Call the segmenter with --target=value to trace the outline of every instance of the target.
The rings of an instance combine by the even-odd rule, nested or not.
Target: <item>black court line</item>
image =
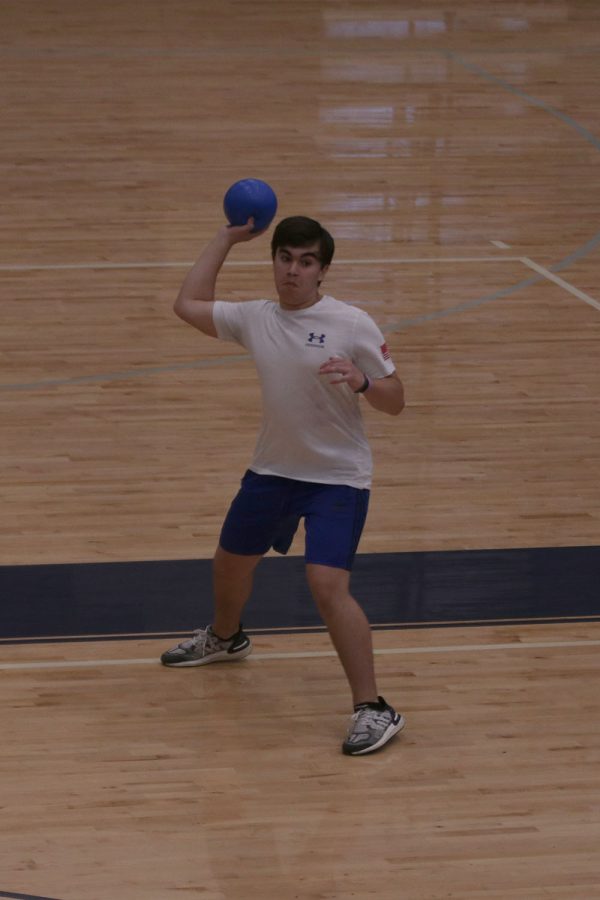
[[[0,891],[0,898],[13,898],[13,900],[58,900],[58,898],[54,898],[44,897],[37,895],[32,895],[19,893]]]
[[[592,621],[600,615],[600,546],[581,547],[363,554],[356,557],[351,586],[374,628],[405,628],[566,621]],[[213,620],[211,559],[0,567],[0,641],[5,642],[80,640],[112,640],[177,637]],[[311,631],[323,625],[307,587],[303,557],[266,557],[257,569],[252,595],[244,613],[244,626],[251,632]]]
[[[420,622],[375,624],[371,626],[371,631],[401,631],[449,628],[476,628],[498,626],[573,624],[600,623],[600,614],[586,617],[548,617],[474,620],[457,620],[441,622]],[[73,643],[114,642],[138,641],[142,640],[165,641],[181,639],[189,636],[191,628],[184,631],[157,634],[145,633],[122,635],[104,634],[56,637],[52,636],[0,638],[0,646],[56,644]],[[244,625],[245,632],[254,637],[267,636],[309,634],[327,634],[326,626],[296,628],[252,628]]]

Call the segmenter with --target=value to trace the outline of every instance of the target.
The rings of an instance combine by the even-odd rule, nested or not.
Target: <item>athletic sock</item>
[[[211,625],[211,630],[213,635],[220,641],[226,643],[232,640],[238,634],[240,629],[239,629],[235,632],[229,637],[228,638],[224,638],[217,634],[215,630],[214,630]]]
[[[383,711],[386,707],[386,703],[382,698],[378,698],[377,702],[369,701],[360,703],[354,706],[354,711],[357,712],[362,709],[368,708],[377,711]]]

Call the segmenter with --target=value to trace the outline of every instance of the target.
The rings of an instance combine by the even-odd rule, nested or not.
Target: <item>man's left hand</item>
[[[363,384],[365,380],[365,376],[363,372],[356,367],[350,359],[339,357],[330,357],[328,361],[319,367],[319,374],[323,375],[334,374],[337,378],[330,380],[331,385],[347,384],[353,391],[357,391]]]

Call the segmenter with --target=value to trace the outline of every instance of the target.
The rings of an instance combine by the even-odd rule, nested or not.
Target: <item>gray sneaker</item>
[[[405,718],[389,706],[383,698],[378,697],[382,709],[375,708],[366,704],[358,707],[352,717],[352,723],[342,748],[345,755],[363,755],[377,750],[390,740],[393,736],[404,728]]]
[[[204,630],[197,630],[190,639],[184,641],[162,654],[161,661],[164,665],[186,667],[202,665],[213,662],[241,660],[252,652],[251,641],[241,628],[233,637],[225,641],[216,636],[210,625]]]

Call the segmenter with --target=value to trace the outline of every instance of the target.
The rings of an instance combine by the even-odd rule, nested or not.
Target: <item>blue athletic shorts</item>
[[[350,570],[352,565],[366,518],[370,491],[347,486],[305,482],[272,475],[261,475],[248,470],[242,479],[240,490],[234,499],[224,522],[219,543],[228,552],[244,555],[264,555],[271,547],[281,554],[287,553],[302,517],[305,521],[305,562]]]

